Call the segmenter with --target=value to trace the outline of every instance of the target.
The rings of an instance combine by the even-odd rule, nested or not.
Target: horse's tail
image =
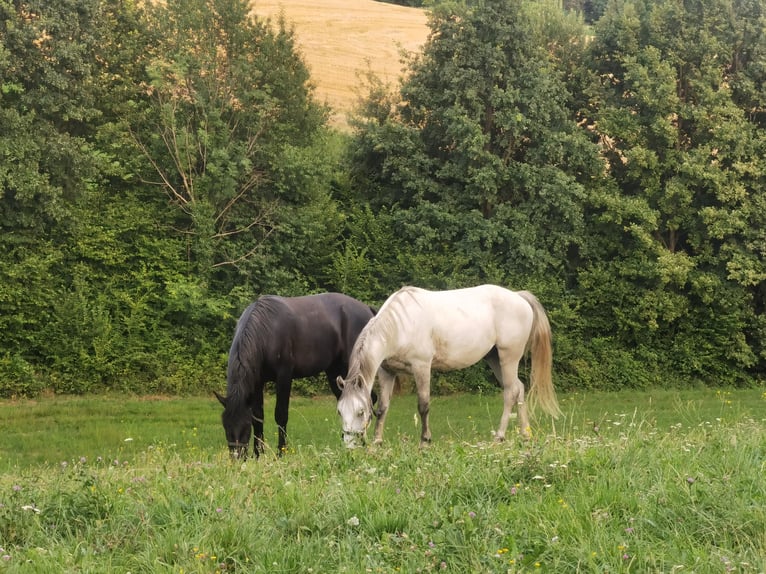
[[[532,361],[530,376],[530,387],[529,394],[530,402],[534,405],[539,404],[547,413],[556,418],[561,414],[552,381],[552,354],[551,331],[549,320],[542,305],[532,293],[527,291],[519,291],[518,294],[524,298],[533,309],[534,318],[528,346]]]

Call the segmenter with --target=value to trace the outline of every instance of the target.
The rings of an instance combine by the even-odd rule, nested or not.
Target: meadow
[[[563,417],[554,423],[543,417],[534,422],[531,442],[514,437],[499,445],[488,440],[500,414],[500,395],[492,393],[434,397],[432,404],[433,445],[418,449],[414,395],[394,397],[383,447],[346,451],[342,446],[332,398],[293,398],[287,455],[232,462],[225,451],[219,404],[212,397],[148,398],[119,396],[59,397],[0,402],[0,572],[304,572],[766,572],[766,393],[761,390],[700,390],[562,394]],[[274,423],[268,420],[267,441],[276,444]]]

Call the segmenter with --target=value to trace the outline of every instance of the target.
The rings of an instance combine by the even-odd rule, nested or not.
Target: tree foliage
[[[736,87],[753,84],[742,77],[750,67],[736,38],[748,33],[751,7],[716,0],[687,6],[673,2],[613,2],[600,22],[590,52],[592,67],[600,82],[598,110],[589,118],[598,134],[616,187],[602,198],[598,216],[604,236],[610,238],[596,264],[582,273],[585,286],[599,291],[599,305],[586,303],[589,314],[614,327],[613,343],[626,348],[651,349],[663,372],[670,371],[692,380],[734,383],[763,358],[762,323],[764,267],[763,234],[763,176],[764,138],[757,114],[741,103],[751,99]],[[763,39],[751,47],[756,53],[763,48]]]

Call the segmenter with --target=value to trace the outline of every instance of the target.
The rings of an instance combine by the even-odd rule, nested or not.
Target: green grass
[[[294,399],[291,411],[289,452],[281,459],[271,456],[236,464],[227,459],[219,416],[220,406],[211,398],[145,400],[127,397],[54,398],[0,403],[0,571],[15,572],[557,572],[766,572],[766,398],[762,390],[732,391],[694,390],[582,394],[560,396],[565,416],[553,426],[545,418],[537,422],[531,442],[513,438],[498,446],[487,440],[500,415],[500,395],[435,397],[432,406],[433,446],[419,450],[413,395],[395,396],[383,447],[347,452],[342,447],[332,399]],[[274,425],[269,421],[267,435],[274,445]]]

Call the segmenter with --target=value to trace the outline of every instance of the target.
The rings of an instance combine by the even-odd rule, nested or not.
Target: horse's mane
[[[387,299],[375,315],[365,326],[359,335],[351,353],[349,368],[346,380],[361,384],[363,377],[366,384],[371,385],[375,375],[374,369],[378,365],[370,365],[372,358],[365,350],[371,338],[390,339],[397,332],[402,319],[406,314],[403,298],[408,295],[417,302],[416,295],[418,287],[403,287]]]
[[[227,377],[227,405],[236,410],[237,405],[246,408],[247,401],[261,375],[262,350],[272,336],[272,330],[274,319],[281,304],[280,298],[271,296],[263,296],[249,306],[239,319],[229,354]]]

